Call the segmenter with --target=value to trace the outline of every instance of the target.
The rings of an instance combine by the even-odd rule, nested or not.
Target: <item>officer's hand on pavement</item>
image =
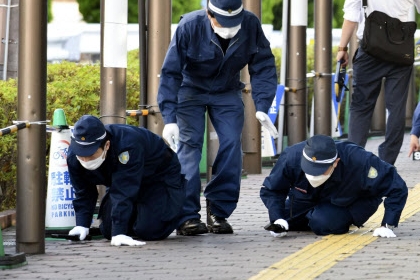
[[[261,125],[265,127],[269,131],[271,136],[275,139],[278,137],[278,132],[276,128],[271,121],[269,117],[266,113],[259,111],[257,111],[256,114],[256,118],[260,121]]]
[[[111,246],[119,246],[123,245],[134,246],[141,246],[147,244],[144,242],[135,240],[131,237],[121,234],[119,235],[113,236],[111,240]]]
[[[177,147],[179,143],[179,128],[177,124],[175,123],[170,123],[165,125],[162,134],[163,138],[168,142],[172,150],[174,150],[176,153],[177,151]]]
[[[282,229],[284,231],[277,233],[273,231],[270,231],[270,234],[274,237],[283,237],[287,235],[287,232],[289,228],[288,222],[286,220],[282,219],[278,219],[273,223],[279,225]]]
[[[374,230],[373,236],[377,236],[389,238],[396,237],[396,236],[393,231],[389,228],[385,227],[381,227]]]
[[[70,235],[74,236],[79,235],[79,240],[84,240],[89,233],[89,228],[87,228],[80,226],[76,226],[71,230],[69,231],[69,235]]]

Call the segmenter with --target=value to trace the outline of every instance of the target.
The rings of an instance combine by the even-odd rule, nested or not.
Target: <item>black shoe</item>
[[[211,232],[212,232],[216,234],[232,234],[233,230],[231,226],[227,221],[225,218],[223,218],[213,215],[210,210],[210,203],[207,203],[207,227],[210,233]]]
[[[183,223],[176,231],[176,235],[183,235],[188,236],[200,234],[208,233],[208,230],[205,224],[199,219],[190,219]]]

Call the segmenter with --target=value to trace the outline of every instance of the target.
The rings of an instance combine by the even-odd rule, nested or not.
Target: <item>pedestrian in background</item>
[[[144,242],[133,239],[133,237],[145,240],[161,240],[169,236],[175,229],[178,224],[181,209],[185,199],[185,182],[177,156],[164,141],[161,137],[143,128],[120,124],[112,124],[104,126],[98,118],[90,115],[84,115],[76,122],[72,135],[67,160],[71,183],[75,191],[75,197],[73,204],[76,216],[76,226],[70,231],[68,235],[78,235],[80,240],[84,240],[89,232],[98,196],[97,185],[106,185],[106,195],[102,198],[98,217],[101,221],[100,230],[104,237],[111,240],[111,245],[117,246],[124,245],[135,246],[144,245]]]
[[[388,113],[385,136],[385,141],[378,146],[378,154],[381,159],[391,164],[395,163],[401,148],[404,136],[406,104],[412,69],[412,65],[406,66],[388,62],[380,58],[376,58],[366,53],[360,45],[353,57],[353,91],[351,98],[348,140],[365,148],[376,101],[379,95],[383,78],[386,78],[384,87],[386,108]],[[349,42],[357,27],[357,38],[361,41],[363,36],[365,17],[365,12],[362,6],[362,0],[346,0],[344,4],[344,19],[338,52],[336,57],[337,61],[344,60],[343,65],[347,65],[350,56],[347,51]],[[414,4],[420,12],[420,0],[388,0],[386,1],[369,1],[366,10],[367,17],[373,11],[380,11],[403,22],[408,21],[410,12]]]
[[[270,224],[265,227],[275,237],[281,237],[286,235],[288,231],[300,231],[311,230],[317,235],[340,234],[347,233],[352,224],[360,228],[376,212],[384,197],[384,204],[385,212],[380,227],[374,230],[373,235],[383,237],[395,237],[394,228],[398,226],[399,220],[407,199],[408,191],[406,184],[397,172],[394,166],[380,160],[377,156],[350,142],[334,141],[331,137],[323,135],[316,135],[307,140],[286,148],[280,155],[270,174],[264,181],[260,192],[260,196],[268,210]]]
[[[420,146],[419,142],[420,132],[420,103],[418,103],[414,112],[412,120],[412,126],[410,134],[410,139],[408,156],[410,157],[414,151],[419,151]]]
[[[167,52],[161,72],[158,94],[158,103],[165,124],[162,135],[176,151],[187,180],[187,199],[183,209],[182,217],[177,233],[183,235],[195,235],[209,232],[218,233],[233,233],[232,227],[226,220],[236,208],[239,196],[242,167],[242,158],[241,135],[244,123],[244,105],[242,99],[242,91],[245,86],[240,80],[240,71],[247,65],[251,79],[252,95],[256,110],[256,117],[262,125],[269,129],[273,137],[277,137],[277,131],[267,114],[274,98],[277,86],[277,78],[274,58],[268,41],[264,34],[259,20],[256,15],[243,9],[242,0],[209,0],[207,9],[195,11],[182,16]],[[201,184],[199,168],[202,152],[205,127],[206,111],[215,129],[219,142],[219,148],[212,169],[211,181],[205,187],[204,193],[207,203],[207,225],[201,221],[200,210],[200,200]]]

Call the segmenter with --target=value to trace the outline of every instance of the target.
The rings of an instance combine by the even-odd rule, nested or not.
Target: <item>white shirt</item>
[[[379,11],[383,12],[392,17],[397,18],[403,22],[414,20],[410,18],[411,9],[412,9],[414,5],[420,14],[420,0],[368,0],[368,5],[366,10],[367,16],[373,11]],[[362,0],[346,0],[343,7],[344,15],[344,19],[354,22],[359,22],[357,33],[357,36],[360,40],[363,36],[364,24],[365,17],[364,13],[364,9],[362,6]]]

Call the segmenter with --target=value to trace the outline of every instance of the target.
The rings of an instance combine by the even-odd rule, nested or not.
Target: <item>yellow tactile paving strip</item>
[[[340,235],[329,235],[318,241],[305,247],[299,251],[272,265],[255,276],[250,278],[250,280],[287,279],[313,279],[329,269],[338,262],[352,255],[378,238],[371,235],[375,228],[379,227],[382,220],[384,211],[383,203],[378,210],[365,224],[363,228],[358,229],[357,227],[351,228],[350,234]],[[404,222],[408,218],[420,211],[420,184],[417,184],[414,188],[409,191],[407,202],[401,216],[400,223]]]

